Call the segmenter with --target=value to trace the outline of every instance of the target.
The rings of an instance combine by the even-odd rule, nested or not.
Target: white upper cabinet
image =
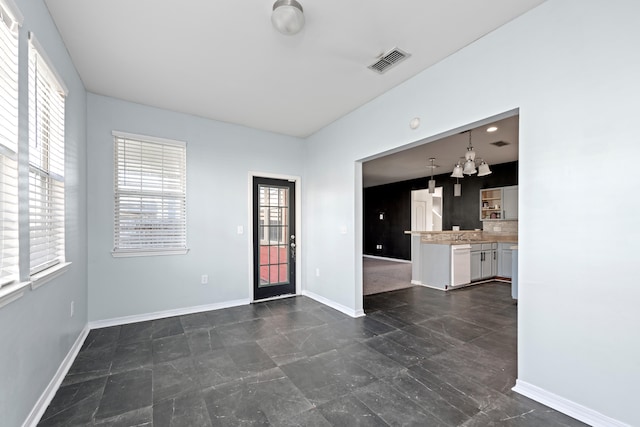
[[[484,189],[480,190],[480,204],[479,208],[481,220],[518,220],[518,185],[512,186]]]

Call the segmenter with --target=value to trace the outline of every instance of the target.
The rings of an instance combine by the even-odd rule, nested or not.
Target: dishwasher
[[[457,244],[455,245],[451,245],[451,283],[449,288],[453,288],[470,284],[471,278],[471,244]]]

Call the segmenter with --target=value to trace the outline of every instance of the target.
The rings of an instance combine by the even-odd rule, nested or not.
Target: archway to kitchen
[[[512,248],[517,243],[518,111],[514,110],[476,122],[395,150],[364,159],[362,163],[362,283],[363,307],[369,321],[376,321],[399,331],[390,330],[390,339],[406,339],[406,332],[419,342],[436,339],[437,344],[425,342],[425,346],[442,346],[438,352],[456,356],[446,361],[433,357],[444,366],[465,360],[463,351],[470,349],[496,361],[497,365],[486,368],[498,375],[503,384],[488,384],[504,392],[515,383],[517,356],[517,304],[511,294]],[[429,166],[429,158],[435,158],[433,173],[436,187],[442,187],[442,232],[429,235],[411,234],[411,192],[428,188],[431,170]],[[452,281],[450,240],[461,239],[469,246],[467,266],[469,277],[461,283],[475,285],[449,289]],[[478,166],[485,160],[492,173],[468,175],[457,179],[451,177],[454,166],[458,161],[464,162],[469,142],[469,130]],[[389,277],[398,277],[398,270],[404,268],[408,288],[368,295],[370,280],[378,287]],[[420,251],[421,239],[445,240],[429,245],[442,253]],[[515,191],[515,211],[505,206],[503,193]],[[488,236],[496,241],[474,243],[465,241],[475,238],[486,241]],[[453,195],[457,183],[461,184],[460,195]],[[491,378],[476,378],[478,383],[491,382]],[[498,127],[493,133],[486,131],[491,127]],[[388,271],[384,270],[383,261],[388,263]],[[489,191],[482,199],[481,190]],[[372,257],[376,261],[370,270]],[[414,346],[413,351],[420,351],[419,346]],[[489,197],[500,193],[500,198]]]
[[[365,159],[362,163],[362,252],[365,258],[373,258],[390,262],[411,262],[416,248],[408,231],[417,230],[412,221],[412,195],[427,191],[429,181],[433,178],[435,189],[433,196],[439,196],[442,206],[438,211],[439,218],[433,228],[427,224],[426,229],[443,230],[444,236],[436,236],[448,241],[450,237],[470,238],[478,234],[470,235],[467,231],[478,230],[499,235],[517,235],[518,133],[519,114],[517,110],[513,110],[400,148]],[[478,167],[484,160],[490,169],[457,178],[451,177],[455,164],[464,162],[469,145],[473,146]],[[440,286],[412,276],[416,284]],[[506,207],[502,202],[502,197],[488,197],[502,195],[503,189],[508,198]],[[481,190],[500,189],[494,192],[487,192],[481,202],[480,196]],[[495,276],[509,278],[510,274],[504,270]],[[363,281],[363,295],[369,294],[367,283]],[[433,177],[429,158],[434,158]],[[456,194],[456,183],[460,189]]]

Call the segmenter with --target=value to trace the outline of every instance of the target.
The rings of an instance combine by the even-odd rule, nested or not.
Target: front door
[[[254,300],[295,293],[296,289],[295,282],[296,240],[295,225],[295,183],[285,180],[257,177],[253,177],[253,229],[254,277]]]

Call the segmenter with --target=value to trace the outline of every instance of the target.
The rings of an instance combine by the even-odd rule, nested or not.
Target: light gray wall
[[[636,243],[640,238],[640,231],[632,227],[640,210],[636,177],[624,167],[632,165],[638,139],[637,116],[640,106],[640,28],[637,24],[640,3],[635,0],[600,1],[552,0],[506,25],[310,137],[307,149],[307,192],[304,221],[308,249],[305,253],[307,289],[356,310],[361,309],[360,246],[362,223],[358,160],[466,125],[503,112],[519,108],[520,118],[519,318],[518,379],[633,426],[640,424],[636,404],[640,379],[640,342],[638,333],[640,290],[636,277]],[[422,127],[412,132],[408,121],[417,116],[422,118]],[[347,236],[339,233],[341,225],[350,227]],[[316,278],[315,267],[324,273]]]
[[[250,298],[249,264],[250,256],[248,173],[252,171],[303,176],[303,140],[144,106],[97,95],[88,94],[89,240],[89,306],[90,320],[101,320],[218,303]],[[187,141],[187,237],[190,250],[187,255],[122,258],[112,258],[114,209],[113,180],[113,130]],[[200,284],[201,274],[209,274],[209,285]],[[238,225],[244,226],[245,234],[237,235]]]
[[[32,30],[69,90],[65,114],[65,161],[66,257],[72,264],[68,272],[33,291],[27,290],[22,298],[0,309],[0,424],[4,426],[18,426],[25,420],[81,332],[87,321],[87,256],[86,180],[86,92],[43,2],[39,1],[16,0],[17,4],[25,19],[20,32],[19,92],[20,102],[19,122],[20,130],[19,153],[21,183],[20,230],[20,262],[22,279],[28,279],[29,263],[28,228],[28,86],[28,32]],[[75,316],[70,318],[70,302],[75,301]]]

